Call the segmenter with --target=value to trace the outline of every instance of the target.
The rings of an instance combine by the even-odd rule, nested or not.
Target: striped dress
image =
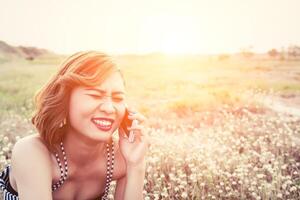
[[[0,186],[3,192],[3,199],[6,200],[18,200],[18,193],[12,188],[10,184],[9,179],[10,166],[9,165],[1,172],[0,177]]]
[[[3,192],[3,200],[19,200],[18,193],[14,190],[10,184],[9,177],[10,169],[10,165],[9,165],[4,168],[4,169],[0,174],[0,188]],[[114,162],[110,162],[110,165],[107,164],[107,172],[109,169],[113,169],[114,165]],[[103,194],[101,194],[100,199],[101,199],[104,197],[105,193],[105,190]],[[108,190],[109,192],[109,187],[110,183],[108,186]]]

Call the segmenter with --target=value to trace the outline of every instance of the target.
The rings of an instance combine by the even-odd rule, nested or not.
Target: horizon
[[[223,56],[229,55],[231,56],[240,54],[243,52],[241,51],[234,52],[228,53],[215,53],[208,54],[210,53],[170,53],[155,51],[151,52],[137,53],[126,52],[122,53],[111,53],[112,55],[121,56],[146,56],[150,55],[167,56],[173,57],[174,56],[218,56],[225,55]],[[66,56],[71,54],[73,53],[61,53],[54,51],[53,50],[38,46],[28,46],[17,44],[13,44],[15,45],[5,42],[7,41],[0,40],[0,42],[3,42],[9,46],[13,47],[14,48],[24,47],[27,48],[34,48],[42,50],[45,50],[51,53],[58,55]],[[254,55],[266,55],[270,52],[269,51],[263,52],[258,52],[250,51],[248,52]],[[282,52],[278,49],[274,48],[268,50],[272,50],[274,49],[278,51],[278,53]],[[291,46],[286,46],[285,49],[289,48]],[[289,52],[285,50],[284,53],[288,53]],[[89,49],[92,51],[95,49]],[[99,50],[94,50],[97,51]]]
[[[114,0],[108,2],[95,0],[74,2],[69,0],[65,0],[58,3],[39,0],[23,1],[6,1],[0,0],[1,4],[0,13],[0,22],[1,28],[0,39],[13,46],[32,46],[49,50],[61,54],[70,54],[77,51],[88,50],[92,49],[107,52],[113,54],[131,54],[140,55],[156,53],[180,55],[185,54],[199,54],[203,55],[232,54],[238,53],[243,49],[247,49],[257,53],[264,53],[274,48],[279,50],[283,47],[300,44],[300,26],[296,23],[300,16],[299,10],[300,2],[295,0],[284,1],[280,0],[276,1],[266,0],[262,2],[257,0],[249,0],[241,2],[236,0],[219,1],[215,0],[209,2],[190,0],[185,2],[175,1],[140,1],[134,0],[123,2],[118,2]]]

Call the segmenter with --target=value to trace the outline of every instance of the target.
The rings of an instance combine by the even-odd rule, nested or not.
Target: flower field
[[[149,121],[146,130],[150,135],[152,143],[147,156],[147,164],[146,177],[144,183],[144,192],[145,200],[164,199],[220,199],[229,200],[250,199],[257,200],[300,199],[300,117],[286,113],[277,112],[259,103],[258,98],[264,92],[260,90],[252,90],[248,88],[250,82],[245,81],[249,74],[249,70],[237,70],[238,76],[227,75],[231,81],[236,77],[244,82],[244,93],[237,93],[235,89],[220,89],[218,84],[207,83],[210,88],[194,89],[200,83],[194,81],[188,82],[190,76],[184,80],[184,76],[180,70],[174,72],[173,80],[178,80],[182,75],[181,82],[173,82],[161,75],[160,80],[166,80],[166,82],[154,82],[150,85],[151,78],[145,78],[141,84],[145,86],[153,86],[146,89],[135,89],[136,81],[128,82],[129,90],[136,99],[130,99],[140,105],[139,109],[145,113]],[[12,105],[8,95],[13,96],[11,92],[13,88],[6,93],[4,89],[7,82],[0,82],[1,107],[0,130],[0,165],[1,169],[10,162],[12,148],[17,139],[36,132],[30,123],[29,114],[32,110],[32,104],[26,98],[32,96],[35,90],[33,89],[21,94],[17,91]],[[16,71],[23,72],[15,75],[22,80],[14,88],[22,88],[27,76],[31,80],[41,86],[42,82],[34,72],[35,67],[29,68],[32,72],[25,73],[24,68],[15,67]],[[178,91],[182,92],[179,100],[169,101],[163,105],[151,106],[159,96],[172,100]],[[128,79],[143,76],[142,70],[136,72],[134,67],[124,72]],[[113,199],[115,183],[113,181],[110,198]],[[216,90],[212,97],[204,91]],[[53,72],[52,66],[43,69],[48,72]],[[158,68],[154,68],[150,77],[154,77]],[[193,93],[196,100],[185,98]],[[187,71],[189,75],[195,72],[189,67]],[[294,87],[287,90],[290,92],[296,92]],[[175,86],[172,90],[164,84]],[[139,66],[139,64],[127,61],[135,66]],[[154,89],[157,84],[161,90]],[[276,84],[276,88],[285,88]],[[263,84],[264,89],[270,85]],[[300,83],[292,82],[293,86]],[[166,66],[165,71],[171,70]],[[265,63],[268,67],[271,63]],[[147,102],[143,102],[146,96]]]
[[[225,107],[213,113],[201,113],[202,120],[197,124],[190,124],[172,125],[161,127],[150,126],[147,130],[152,137],[153,142],[147,157],[147,169],[144,189],[145,199],[298,199],[300,195],[300,137],[300,119],[292,116],[273,113],[269,110],[264,110],[245,106],[244,108],[236,108],[235,110]],[[12,146],[20,136],[12,136],[12,132],[17,131],[18,127],[13,123],[5,124],[1,123],[1,127],[6,127],[5,132],[0,138],[1,151],[0,164],[2,169],[9,162]],[[19,119],[14,123],[23,124],[24,130],[28,135],[34,131],[30,129],[29,121]]]
[[[145,180],[145,194],[148,199],[299,199],[300,195],[300,159],[299,148],[300,119],[295,117],[270,113],[254,113],[246,107],[235,111],[225,109],[219,111],[212,126],[208,127],[201,125],[197,128],[192,125],[171,126],[160,129],[149,129],[155,139],[148,159],[147,180]],[[209,118],[211,114],[207,113],[203,116]]]

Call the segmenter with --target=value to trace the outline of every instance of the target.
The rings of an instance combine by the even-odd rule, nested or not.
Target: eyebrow
[[[95,88],[86,88],[85,90],[91,91],[95,91],[101,94],[105,94],[106,92],[107,91]],[[115,94],[126,94],[124,92],[120,91],[114,91],[112,92],[113,96]]]

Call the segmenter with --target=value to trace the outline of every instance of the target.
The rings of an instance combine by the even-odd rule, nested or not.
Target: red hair
[[[77,86],[93,86],[101,84],[108,76],[114,72],[118,71],[120,72],[115,63],[113,62],[111,57],[103,53],[94,51],[89,51],[85,52],[80,52],[72,55],[65,60],[58,71],[38,92],[35,97],[35,112],[31,120],[34,125],[43,139],[48,149],[53,152],[53,151],[57,150],[57,144],[61,141],[64,134],[64,127],[60,127],[61,123],[68,117],[69,99],[72,89]]]

